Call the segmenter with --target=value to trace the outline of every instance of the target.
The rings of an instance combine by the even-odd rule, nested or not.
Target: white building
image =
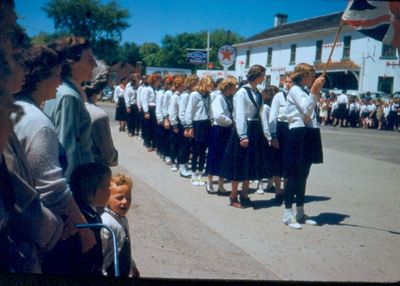
[[[276,14],[274,27],[251,37],[240,43],[235,45],[237,56],[235,64],[236,76],[244,79],[249,67],[255,64],[259,64],[265,66],[267,70],[267,83],[279,86],[279,79],[287,71],[292,71],[296,64],[303,62],[311,64],[316,68],[317,72],[322,72],[332,47],[334,40],[343,12],[336,13],[308,19],[290,23],[286,22],[288,16],[283,14]],[[395,48],[384,45],[380,42],[364,35],[349,26],[345,25],[342,30],[332,56],[332,62],[327,71],[327,88],[350,89],[361,91],[381,91],[388,93],[400,90],[400,62]]]

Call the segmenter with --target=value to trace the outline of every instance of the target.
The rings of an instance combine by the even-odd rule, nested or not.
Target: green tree
[[[218,29],[210,33],[210,45],[212,49],[210,52],[210,62],[213,62],[216,68],[222,68],[222,67],[219,63],[217,54],[218,50],[221,46],[229,44],[232,45],[241,42],[244,38],[238,34],[230,31],[228,30]],[[234,68],[233,64],[230,68]]]
[[[187,62],[187,57],[188,49],[206,49],[207,45],[207,34],[206,30],[201,32],[191,33],[182,33],[175,36],[167,35],[162,39],[162,51],[164,59],[163,64],[165,66],[172,66],[184,68],[199,69],[207,68],[205,65],[194,65]],[[211,49],[209,57],[209,61],[214,63],[217,67],[221,67],[218,62],[217,55],[217,51],[222,45],[229,44],[234,44],[239,42],[244,38],[239,35],[222,29],[218,29],[210,33],[210,47]]]
[[[160,47],[157,44],[153,43],[144,43],[139,49],[139,55],[141,59],[143,62],[144,66],[166,66],[163,57],[162,51]]]
[[[119,57],[120,61],[127,62],[131,64],[133,66],[135,66],[137,61],[141,61],[141,58],[139,52],[139,47],[134,43],[124,43],[121,47],[120,45]]]
[[[31,43],[35,45],[46,45],[52,42],[63,35],[63,34],[56,33],[52,33],[52,34],[44,32],[41,32],[31,38]]]
[[[56,32],[61,33],[71,34],[88,38],[93,44],[93,48],[96,55],[100,58],[105,60],[108,64],[115,61],[115,56],[111,54],[116,52],[115,48],[119,46],[118,42],[121,38],[122,31],[130,26],[127,21],[129,14],[128,10],[120,8],[116,1],[111,1],[103,5],[100,0],[50,0],[44,5],[43,9],[47,14],[48,17],[53,19]]]

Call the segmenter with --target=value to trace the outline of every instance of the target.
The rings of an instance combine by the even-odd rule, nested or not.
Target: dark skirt
[[[338,107],[336,117],[339,119],[346,119],[348,115],[348,111],[346,103],[340,103],[342,104],[338,104]]]
[[[193,121],[194,135],[194,141],[208,144],[209,140],[209,136],[211,125],[211,121],[207,119],[208,120],[203,120]]]
[[[126,104],[125,103],[124,97],[118,97],[118,104],[116,108],[115,119],[115,120],[120,121],[125,121],[127,118]]]
[[[267,140],[264,135],[260,121],[247,121],[248,126],[247,135],[249,140],[249,144],[247,148],[243,148],[240,144],[240,140],[235,127],[232,131],[226,147],[222,164],[220,176],[234,181],[257,180],[270,177],[270,160],[266,160],[266,148]]]
[[[287,157],[288,175],[289,177],[293,176],[295,171],[299,165],[318,164],[323,163],[323,154],[321,137],[319,128],[313,128],[300,127],[296,128],[289,129],[288,143],[287,150]]]
[[[210,134],[206,167],[206,172],[207,174],[219,176],[221,168],[223,158],[226,146],[232,131],[232,127],[224,127],[215,125],[211,127]]]
[[[271,153],[271,170],[272,176],[287,178],[287,168],[285,163],[286,161],[285,157],[287,150],[287,143],[289,130],[287,122],[277,122],[277,139],[279,143],[279,149],[272,148]]]

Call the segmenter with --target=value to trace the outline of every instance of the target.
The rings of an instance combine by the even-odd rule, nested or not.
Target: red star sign
[[[230,58],[232,54],[232,52],[227,50],[221,52],[223,55],[222,62],[225,58],[226,59],[230,60]]]

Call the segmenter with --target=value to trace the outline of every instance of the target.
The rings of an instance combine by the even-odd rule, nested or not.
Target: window
[[[250,50],[247,50],[246,53],[246,60],[245,67],[248,68],[249,68],[250,62]]]
[[[291,49],[290,60],[289,64],[295,64],[296,56],[296,44],[292,44],[294,45],[291,45]]]
[[[315,62],[321,62],[322,54],[322,48],[323,42],[322,40],[318,40],[316,43],[316,49]]]
[[[272,52],[273,50],[271,46],[269,49],[268,47],[267,58],[267,62],[266,66],[270,67],[272,63]]]
[[[393,82],[394,78],[392,77],[378,77],[378,91],[381,91],[387,94],[392,94],[393,90]]]
[[[284,88],[283,81],[285,77],[285,75],[284,74],[280,74],[279,77],[279,86],[277,87],[282,88]]]
[[[344,44],[343,51],[343,56],[342,60],[349,60],[350,58],[350,52],[351,40],[351,36],[345,36],[343,40]]]
[[[396,48],[388,45],[383,44],[382,47],[382,53],[381,58],[390,59],[397,59],[396,52]]]
[[[264,86],[266,87],[271,84],[271,75],[266,75],[265,81],[265,85]]]

